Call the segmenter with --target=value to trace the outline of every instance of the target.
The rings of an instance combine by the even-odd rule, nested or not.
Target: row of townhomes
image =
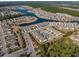
[[[0,9],[0,56],[7,56],[5,57],[9,56],[7,57],[13,56],[11,57],[22,56],[30,56],[34,57],[37,56],[41,56],[36,54],[38,51],[35,50],[35,48],[38,48],[38,44],[42,44],[50,42],[54,40],[58,40],[63,37],[64,33],[64,32],[73,31],[77,31],[70,36],[68,37],[70,38],[75,42],[73,43],[77,43],[77,45],[79,41],[78,37],[79,39],[79,17],[75,17],[67,14],[59,13],[53,13],[45,11],[40,8],[34,8],[27,6],[22,5],[20,9],[18,6],[14,6],[2,7]],[[29,9],[27,10],[29,11],[25,12],[22,11],[22,13],[20,10],[23,10],[24,8],[24,11],[26,10],[25,9]],[[43,19],[47,20],[42,22],[40,21],[38,21],[41,19],[43,20]],[[37,16],[32,16],[34,15],[32,14],[36,15]],[[31,13],[32,15],[30,15]]]

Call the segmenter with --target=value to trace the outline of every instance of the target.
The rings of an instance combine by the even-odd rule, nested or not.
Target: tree
[[[41,54],[42,57],[45,57],[43,56],[48,57],[49,55],[48,51],[49,47],[48,49],[49,45],[49,43],[45,43],[47,44],[43,44],[39,45],[38,49],[42,50],[39,52],[37,52],[37,54]]]
[[[40,52],[37,53],[39,54],[43,57],[50,57],[48,56],[53,57],[68,57],[75,56],[79,56],[79,46],[71,42],[73,41],[67,37],[63,37],[62,39],[54,42],[52,42],[52,44],[47,43],[39,45]]]
[[[76,45],[71,42],[73,41],[68,38],[63,38],[63,39],[57,42],[54,42],[51,46],[50,52],[50,56],[55,56],[66,57],[75,56],[79,55],[79,51],[78,53],[79,49],[79,46]],[[77,48],[76,49],[76,47],[77,47]],[[77,52],[76,53],[76,51],[77,51]],[[51,52],[52,52],[52,53],[51,54]],[[74,54],[74,52],[75,52],[75,53]]]

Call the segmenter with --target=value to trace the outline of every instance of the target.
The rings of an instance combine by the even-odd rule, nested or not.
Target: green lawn
[[[40,8],[46,11],[48,11],[54,13],[65,13],[73,16],[77,16],[78,18],[79,14],[79,11],[70,10],[57,7],[49,6],[51,5],[47,5],[41,4],[43,5],[38,4],[34,4],[32,3],[30,4],[26,4],[29,6],[36,8]]]
[[[79,14],[79,11],[76,11],[65,9],[57,7],[53,7],[45,6],[47,7],[43,7],[42,9],[48,11],[55,13],[58,13],[56,12],[61,13],[65,13],[73,16],[77,16],[78,18]]]

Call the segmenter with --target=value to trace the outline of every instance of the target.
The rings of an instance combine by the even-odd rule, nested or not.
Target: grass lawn
[[[62,13],[69,14],[70,15],[79,17],[79,11],[70,10],[57,7],[49,6],[51,5],[47,5],[41,4],[43,5],[37,4],[32,3],[30,4],[26,4],[29,6],[36,8],[40,8],[46,11],[48,11],[54,13]]]

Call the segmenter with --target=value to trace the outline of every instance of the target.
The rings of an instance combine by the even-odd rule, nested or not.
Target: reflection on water
[[[40,18],[33,13],[32,12],[28,12],[28,9],[20,8],[18,6],[17,11],[24,13],[27,17],[28,16],[36,17],[38,19],[36,21],[28,24],[22,24],[24,27],[24,25],[28,25],[40,23],[48,21],[47,19],[41,18]]]
[[[49,22],[47,21],[52,22],[60,22],[56,20],[50,20],[42,18],[41,18],[37,16],[33,13],[32,12],[28,12],[28,9],[23,8],[19,7],[17,7],[17,11],[24,13],[26,16],[30,16],[38,18],[37,19],[37,20],[31,23],[28,24],[24,23],[26,24],[21,24],[21,26],[29,25],[34,24],[36,24],[44,22]],[[72,23],[77,22],[79,25],[79,21],[64,21],[67,22],[71,22]]]

